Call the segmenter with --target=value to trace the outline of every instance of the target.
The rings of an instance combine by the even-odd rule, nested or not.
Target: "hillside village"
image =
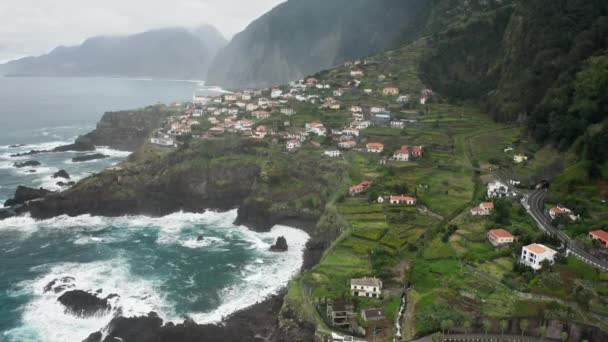
[[[218,139],[229,136],[255,141],[265,141],[287,153],[305,156],[315,154],[330,160],[346,160],[351,166],[352,185],[337,200],[336,209],[346,222],[342,237],[326,254],[320,264],[290,284],[288,299],[334,341],[345,341],[355,337],[380,340],[405,339],[439,330],[468,329],[520,332],[519,326],[538,316],[580,320],[583,314],[578,308],[591,306],[600,312],[608,312],[607,275],[570,252],[558,239],[546,235],[526,210],[528,191],[536,185],[535,178],[527,176],[551,163],[558,155],[541,158],[524,139],[519,127],[496,124],[473,108],[446,104],[441,97],[425,87],[412,70],[416,55],[406,48],[363,60],[357,60],[280,87],[210,96],[194,94],[192,102],[185,105],[182,115],[171,117],[149,142],[163,148],[173,148],[194,139]],[[608,246],[608,234],[600,228],[576,239],[597,257],[605,260],[607,254],[600,246]],[[580,221],[580,214],[560,204],[553,204],[541,210],[557,225]],[[566,327],[542,326],[550,323],[549,318],[534,321],[530,331],[551,330],[552,337],[560,335]],[[579,294],[582,285],[589,297],[568,299]],[[525,317],[509,321],[506,329],[502,317]],[[604,325],[599,318],[584,316],[595,324]],[[557,287],[571,289],[567,292],[556,292]]]

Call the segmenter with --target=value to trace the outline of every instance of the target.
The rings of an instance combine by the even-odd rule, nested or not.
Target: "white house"
[[[410,96],[408,95],[402,95],[398,97],[396,101],[399,103],[404,104],[409,102],[410,98]]]
[[[288,116],[291,116],[295,114],[295,110],[291,108],[282,108],[280,111],[280,113]]]
[[[228,94],[224,95],[224,101],[237,101],[238,99],[238,95],[233,93],[232,94]]]
[[[324,155],[333,158],[337,158],[341,156],[341,152],[338,150],[326,150],[328,151],[324,151]]]
[[[367,152],[372,153],[380,153],[382,152],[384,148],[384,144],[382,143],[368,143],[366,146]]]
[[[511,233],[504,229],[493,229],[488,232],[487,236],[489,240],[492,245],[497,246],[501,246],[515,242],[514,241],[514,237]]]
[[[573,214],[572,210],[569,209],[565,207],[559,205],[555,207],[554,207],[549,210],[549,214],[551,218],[551,219],[555,219],[560,216],[565,215],[571,219],[572,221],[576,221],[579,217],[579,216]]]
[[[292,151],[296,149],[301,147],[301,141],[299,140],[294,139],[286,142],[286,147],[288,151]]]
[[[351,292],[353,296],[373,298],[380,298],[382,293],[382,287],[383,285],[381,279],[365,277],[361,278],[351,279]]]
[[[354,136],[358,137],[360,133],[359,129],[352,127],[348,127],[350,128],[345,128],[343,131],[343,133],[349,136]]]
[[[315,134],[319,136],[325,136],[326,132],[326,128],[321,123],[315,122],[311,122],[313,123],[307,123],[305,126],[306,132]]]
[[[270,95],[272,99],[278,98],[283,94],[282,90],[278,89],[272,89]]]
[[[386,108],[384,107],[374,106],[370,108],[370,112],[375,114],[378,113],[382,113],[386,112]]]
[[[352,70],[350,71],[350,75],[353,77],[364,76],[364,71],[359,69],[355,69],[357,70]]]
[[[391,127],[394,128],[399,128],[401,129],[405,127],[405,122],[401,121],[391,121],[390,124]]]
[[[523,162],[528,160],[528,157],[524,155],[514,155],[513,160],[514,162],[518,164],[523,163]]]
[[[400,150],[398,150],[394,153],[393,158],[395,161],[399,161],[401,162],[405,161],[409,161],[410,154],[409,151],[409,146],[402,146]]]
[[[354,141],[343,141],[338,143],[338,147],[344,149],[349,149],[353,148],[358,144]]]
[[[508,186],[503,183],[499,181],[495,181],[488,184],[487,197],[490,198],[498,198],[505,197],[509,195],[509,190]]]
[[[416,197],[410,196],[396,195],[398,196],[392,195],[394,196],[390,196],[390,201],[389,199],[390,204],[397,205],[402,204],[411,205],[415,205],[416,203]]]
[[[370,128],[368,127],[372,124],[371,123],[370,121],[357,121],[352,123],[352,125],[356,128],[360,130]]]
[[[383,94],[386,95],[398,95],[400,91],[399,88],[392,86],[391,87],[387,87],[383,89]]]
[[[536,270],[542,269],[542,262],[546,260],[550,261],[552,263],[557,252],[554,250],[541,244],[531,244],[522,248],[521,258],[520,261],[524,264],[529,266]]]
[[[362,107],[358,106],[353,106],[350,108],[351,112],[356,113],[362,113],[363,110]]]
[[[494,206],[493,202],[483,202],[477,207],[472,208],[470,211],[472,216],[489,216],[494,208]]]
[[[155,137],[150,139],[150,141],[153,145],[154,144],[162,146],[174,146],[174,140],[168,136],[165,135],[164,137]]]

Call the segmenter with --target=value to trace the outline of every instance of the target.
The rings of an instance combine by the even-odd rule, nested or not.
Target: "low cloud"
[[[228,38],[243,29],[253,20],[285,0],[109,0],[102,1],[82,0],[1,0],[0,5],[0,39],[2,43],[0,51],[0,60],[4,60],[21,57],[25,55],[41,55],[60,45],[75,45],[92,36],[101,35],[120,35],[136,33],[156,28],[175,26],[194,27],[204,24],[210,24],[216,27]]]

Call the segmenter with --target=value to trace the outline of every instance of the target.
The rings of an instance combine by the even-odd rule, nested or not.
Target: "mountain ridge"
[[[74,46],[58,46],[45,55],[26,57],[0,65],[0,73],[9,76],[97,76],[120,77],[147,77],[168,79],[205,79],[209,62],[221,47],[228,42],[213,26],[205,25],[192,30],[180,27],[167,27],[124,36],[96,36],[86,39],[82,44]]]

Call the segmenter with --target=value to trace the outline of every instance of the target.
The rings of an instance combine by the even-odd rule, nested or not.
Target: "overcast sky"
[[[135,33],[151,29],[172,26],[194,27],[207,23],[215,26],[228,38],[245,28],[250,22],[285,0],[101,0],[0,0],[0,62],[29,55],[39,55],[47,52],[59,45],[77,45],[87,38],[96,35],[110,35]]]

